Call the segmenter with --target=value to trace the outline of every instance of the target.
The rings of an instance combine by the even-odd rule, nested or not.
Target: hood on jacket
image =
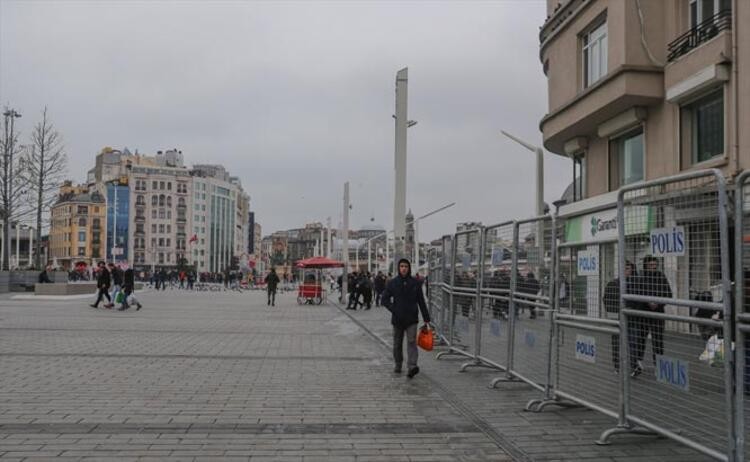
[[[407,277],[411,276],[411,264],[409,260],[405,258],[401,258],[398,262],[398,267],[396,268],[397,272],[398,275],[401,276],[400,270],[399,268],[402,263],[406,263],[408,265],[409,269],[407,275]]]

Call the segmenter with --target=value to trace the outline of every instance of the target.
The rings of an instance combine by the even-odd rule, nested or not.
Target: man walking
[[[130,297],[130,303],[135,303],[137,307],[136,312],[142,308],[142,305],[135,297],[134,293],[135,277],[133,268],[129,268],[123,272],[123,292],[124,296],[122,304],[120,310],[124,310],[129,309],[130,305],[128,301]]]
[[[381,302],[391,313],[391,323],[393,327],[393,356],[395,363],[394,373],[401,373],[403,360],[403,341],[405,335],[407,342],[407,364],[408,370],[407,377],[412,378],[419,373],[419,367],[417,366],[418,352],[416,340],[419,317],[418,308],[421,312],[423,321],[428,325],[431,321],[420,283],[411,276],[411,265],[408,259],[400,259],[398,266],[398,276],[389,281],[383,293]]]
[[[275,268],[271,268],[270,273],[266,276],[265,281],[267,286],[268,306],[275,306],[275,297],[278,285],[280,281],[279,277],[276,273]]]
[[[117,297],[121,290],[122,285],[123,273],[121,269],[113,263],[108,264],[111,279],[112,287],[111,302],[105,307],[109,308],[113,308],[115,303],[117,302]]]
[[[374,280],[375,298],[375,303],[376,307],[381,305],[381,300],[382,294],[385,289],[386,283],[386,279],[384,274],[380,270]]]
[[[109,294],[109,290],[111,282],[110,274],[106,267],[104,261],[100,261],[97,266],[98,266],[97,279],[97,284],[98,294],[95,303],[89,306],[94,308],[98,308],[98,304],[102,301],[102,297],[106,297],[109,303],[111,304],[111,299]]]

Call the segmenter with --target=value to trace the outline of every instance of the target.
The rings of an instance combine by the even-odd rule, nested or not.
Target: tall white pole
[[[360,248],[360,244],[359,240],[357,240],[356,249],[355,262],[356,271],[359,272],[360,270],[359,252]]]
[[[117,245],[116,239],[117,235],[117,184],[112,183],[114,191],[114,197],[113,220],[113,234],[112,253],[112,257],[113,263],[117,261],[116,251]]]
[[[396,83],[395,140],[395,164],[394,217],[394,269],[396,266],[396,262],[403,256],[406,222],[406,196],[407,138],[408,118],[407,114],[408,88],[408,68],[403,68],[397,72]]]
[[[32,257],[33,243],[33,236],[32,229],[34,229],[30,227],[29,230],[29,250],[28,254],[29,254],[28,266],[31,267],[33,263]]]
[[[331,217],[327,217],[327,226],[326,247],[326,252],[325,256],[328,258],[331,258],[333,252],[331,246],[332,242],[331,223]]]
[[[419,258],[420,260],[419,247],[419,219],[414,220],[414,264],[418,272],[420,264]]]
[[[20,227],[21,227],[20,223],[16,223],[16,253],[15,260],[16,266],[17,270],[20,266]]]
[[[367,266],[369,274],[370,273],[372,273],[372,266],[371,247],[371,240],[367,240],[367,250],[368,262]]]
[[[389,273],[390,257],[390,253],[389,238],[386,232],[385,247],[385,252],[386,270],[386,274]]]
[[[340,302],[344,303],[348,294],[348,274],[350,270],[349,265],[349,254],[348,250],[349,230],[349,182],[344,183],[343,214],[343,227],[341,239],[344,268],[344,272],[342,278],[342,289]]]

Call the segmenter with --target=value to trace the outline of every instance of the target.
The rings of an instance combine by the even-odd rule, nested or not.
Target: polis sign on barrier
[[[689,366],[688,362],[662,355],[656,355],[656,366],[655,373],[657,382],[659,382],[673,387],[685,392],[689,392]]]
[[[659,257],[676,256],[684,256],[686,248],[686,238],[683,226],[674,226],[670,228],[659,228],[650,230],[650,243],[651,255]]]
[[[592,246],[586,250],[577,252],[577,275],[582,276],[599,276],[599,252],[598,247]]]
[[[591,363],[596,363],[596,340],[594,337],[577,334],[576,338],[575,347],[575,358],[579,360]]]

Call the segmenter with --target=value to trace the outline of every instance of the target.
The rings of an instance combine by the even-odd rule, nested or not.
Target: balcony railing
[[[668,53],[667,60],[671,62],[684,55],[716,36],[721,30],[731,29],[731,21],[732,13],[730,9],[725,9],[710,17],[681,35],[668,44]]]

